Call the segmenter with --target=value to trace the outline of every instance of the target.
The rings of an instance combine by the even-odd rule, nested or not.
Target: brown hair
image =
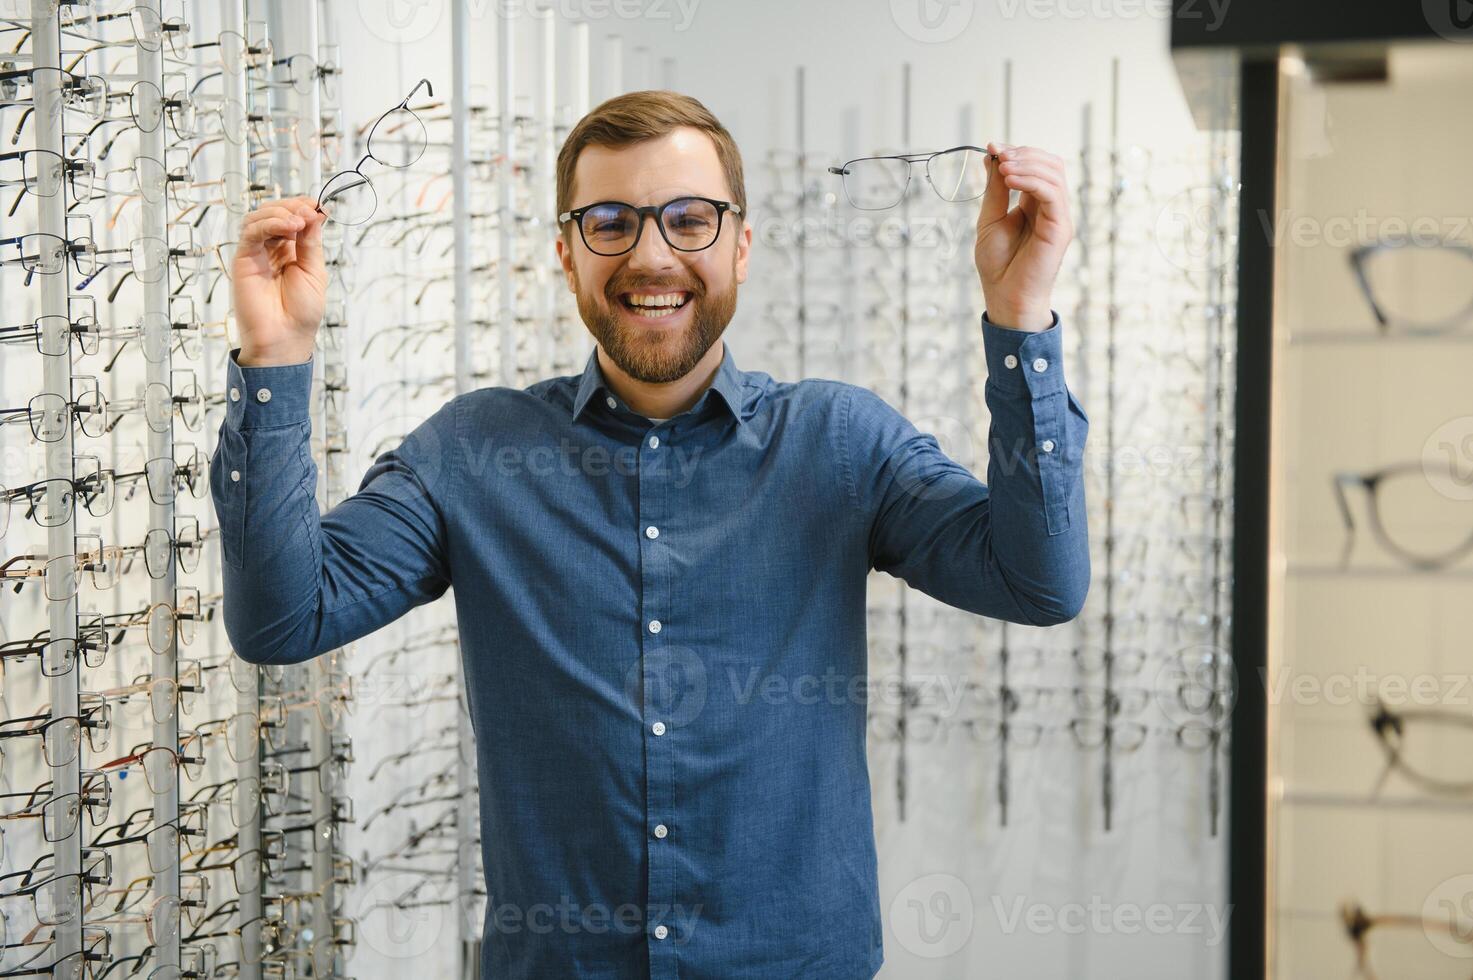
[[[691,127],[705,132],[714,143],[734,203],[741,207],[741,221],[748,215],[740,152],[730,134],[702,103],[692,97],[668,90],[646,90],[623,94],[606,100],[583,117],[573,128],[560,149],[556,166],[556,206],[558,215],[570,210],[576,162],[583,149],[589,145],[620,147],[665,136],[678,127]]]

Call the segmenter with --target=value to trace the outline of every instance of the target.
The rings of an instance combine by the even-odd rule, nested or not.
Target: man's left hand
[[[1035,147],[989,143],[988,180],[978,218],[975,260],[983,288],[988,319],[1001,326],[1032,331],[1047,329],[1052,323],[1051,292],[1064,255],[1073,236],[1063,159]],[[1020,191],[1019,203],[1009,210],[1009,191]]]

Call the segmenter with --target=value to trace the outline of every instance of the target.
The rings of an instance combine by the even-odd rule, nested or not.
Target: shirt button
[[[606,398],[606,402],[607,406],[611,409],[617,408],[617,402],[615,398],[611,396]]]
[[[662,924],[657,926],[654,930],[655,939],[662,940],[668,937],[669,931],[667,927]]]
[[[1042,373],[1047,369],[1048,363],[1045,358],[1039,357],[1032,362],[1032,367],[1035,372]]]
[[[1044,453],[1052,453],[1055,448],[1055,442],[1051,439],[1043,441],[1040,447]]]
[[[660,441],[658,436],[651,435],[648,440],[649,448],[658,448]]]
[[[240,478],[241,478],[239,470],[231,470],[230,477],[233,482],[239,482]]]
[[[655,526],[652,525],[646,528],[646,537],[653,540],[659,536],[659,529]]]
[[[1012,369],[1016,368],[1018,365],[1018,358],[1012,354],[1008,354],[1004,359],[1004,363],[1007,368]]]
[[[229,392],[229,397],[232,402],[238,402],[240,398],[240,392],[238,388],[232,387]]]
[[[654,828],[654,836],[659,839],[664,839],[668,834],[668,830],[666,826],[661,823]]]
[[[256,394],[257,400],[262,403],[270,402],[271,397],[270,389],[262,387]]]
[[[649,631],[653,634],[658,634],[661,630],[662,626],[659,620],[651,620],[648,626]]]
[[[666,727],[664,723],[657,721],[651,726],[653,734],[656,736],[661,736],[665,733]]]

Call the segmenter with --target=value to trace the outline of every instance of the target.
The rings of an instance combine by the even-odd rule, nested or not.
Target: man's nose
[[[632,268],[644,270],[667,270],[678,266],[676,254],[665,239],[660,227],[659,220],[655,215],[646,214],[640,216],[641,223],[641,233],[635,248],[631,251],[628,264]]]

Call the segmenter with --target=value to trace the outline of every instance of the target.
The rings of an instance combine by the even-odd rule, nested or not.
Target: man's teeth
[[[671,315],[688,301],[688,294],[683,293],[657,294],[630,294],[627,298],[627,305],[634,307],[637,315],[647,318],[663,318]]]
[[[680,306],[684,304],[687,298],[687,294],[683,293],[653,294],[630,294],[629,301],[632,305],[649,306]]]

